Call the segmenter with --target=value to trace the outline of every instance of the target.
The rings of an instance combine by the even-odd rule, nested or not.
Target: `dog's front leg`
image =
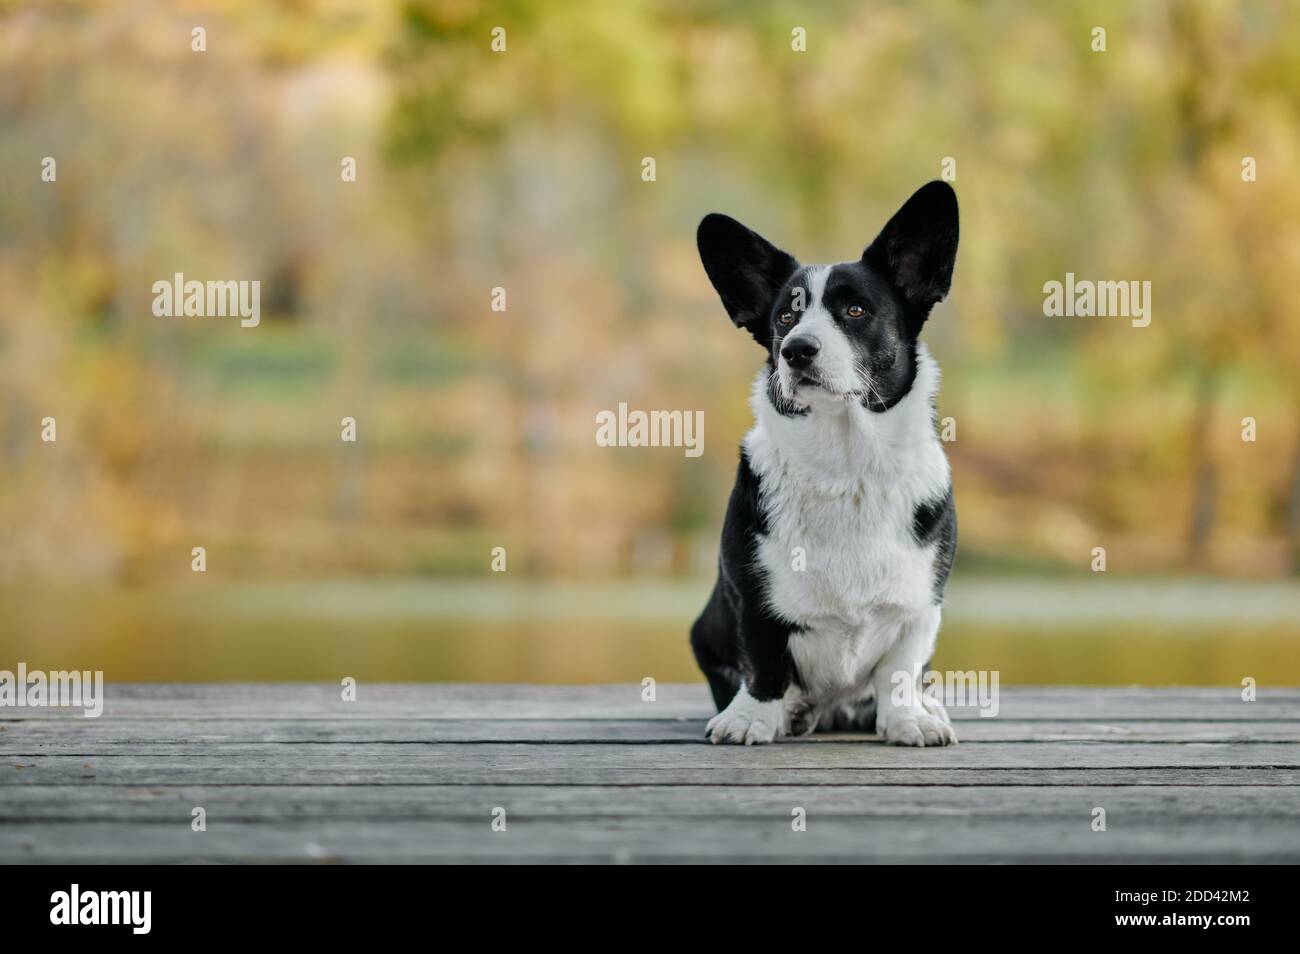
[[[712,743],[764,744],[790,732],[785,696],[792,685],[792,664],[787,651],[790,627],[760,608],[753,610],[745,606],[740,613],[739,639],[743,660],[744,681],[735,696],[726,707],[710,720],[706,728],[706,736]]]
[[[903,623],[898,641],[878,663],[872,678],[877,704],[876,732],[889,744],[919,746],[941,746],[957,743],[957,738],[941,703],[923,696],[921,681],[922,669],[933,653],[941,616],[939,607],[932,607]]]

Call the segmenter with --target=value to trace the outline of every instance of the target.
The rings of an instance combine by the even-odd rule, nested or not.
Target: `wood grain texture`
[[[1258,702],[1243,703],[1236,689],[1003,688],[996,719],[966,707],[954,710],[962,745],[920,750],[885,746],[867,733],[817,736],[755,748],[715,747],[702,739],[710,704],[702,685],[659,685],[655,703],[642,702],[640,686],[361,685],[357,703],[344,703],[334,685],[110,685],[103,717],[90,720],[71,710],[0,708],[0,862],[237,862],[662,861],[1291,862],[1300,861],[1300,690],[1262,690]],[[191,831],[191,811],[198,805],[207,811],[207,832]],[[492,831],[492,810],[506,809],[507,831]],[[1096,808],[1105,808],[1107,831],[1091,830]],[[792,831],[793,810],[806,812],[807,831]]]

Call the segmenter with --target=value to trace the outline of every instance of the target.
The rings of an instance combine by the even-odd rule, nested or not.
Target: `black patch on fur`
[[[919,546],[937,545],[934,563],[934,578],[933,589],[935,604],[941,603],[945,586],[955,556],[957,537],[957,520],[951,485],[943,497],[919,503],[914,509],[912,524],[913,537]]]

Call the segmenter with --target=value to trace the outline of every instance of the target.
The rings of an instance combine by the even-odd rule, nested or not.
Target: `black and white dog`
[[[767,363],[754,382],[750,401],[756,423],[746,437],[723,528],[718,582],[690,637],[719,711],[706,728],[711,741],[754,744],[824,728],[874,729],[887,743],[922,746],[957,742],[943,706],[920,691],[921,676],[936,643],[944,587],[956,549],[956,522],[949,466],[936,432],[935,404],[940,371],[918,336],[931,310],[949,291],[958,239],[958,207],[953,189],[937,180],[915,192],[856,262],[805,266],[732,218],[714,213],[703,218],[696,235],[703,265],[731,318],[767,351]]]

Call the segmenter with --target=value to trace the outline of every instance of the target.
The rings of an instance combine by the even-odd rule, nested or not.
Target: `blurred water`
[[[325,680],[422,680],[578,683],[699,678],[687,644],[687,629],[711,581],[579,584],[507,582],[504,578],[457,581],[398,580],[274,584],[221,582],[137,589],[0,589],[0,668],[103,669],[108,680]],[[938,668],[999,670],[1003,682],[1046,684],[1236,684],[1249,675],[1263,685],[1300,685],[1300,586],[1288,583],[1088,579],[1074,581],[968,580],[952,585],[935,663]]]

